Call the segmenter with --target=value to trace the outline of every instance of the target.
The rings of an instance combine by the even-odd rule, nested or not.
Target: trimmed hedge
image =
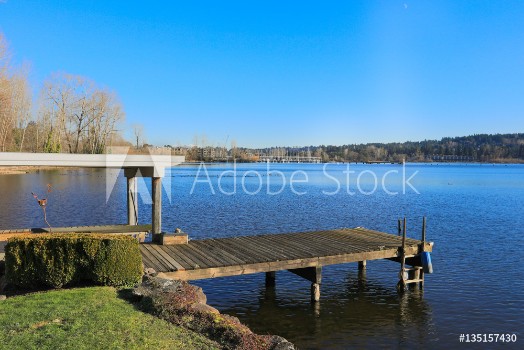
[[[140,281],[143,273],[142,261],[137,240],[129,236],[104,234],[62,234],[56,233],[10,238],[5,248],[6,276],[7,282],[18,287],[31,288],[46,286],[57,288],[68,285],[72,285],[84,281],[91,281],[97,284],[120,287],[125,286],[132,286]]]

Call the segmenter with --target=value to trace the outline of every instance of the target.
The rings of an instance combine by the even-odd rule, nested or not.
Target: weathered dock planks
[[[281,270],[291,270],[354,262],[360,262],[361,268],[365,268],[365,261],[379,259],[398,259],[401,255],[402,237],[362,228],[282,234],[275,234],[194,240],[186,244],[172,245],[140,244],[145,268],[153,268],[161,277],[185,280],[193,280]],[[405,238],[405,257],[415,256],[422,251],[432,251],[432,244],[413,239]]]

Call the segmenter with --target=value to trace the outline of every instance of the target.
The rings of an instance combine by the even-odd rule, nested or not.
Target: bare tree
[[[11,106],[11,90],[12,88],[8,73],[9,61],[8,45],[3,35],[0,32],[0,150],[5,151],[6,146],[5,141],[7,134],[12,123]]]
[[[60,151],[65,144],[69,153],[103,153],[117,126],[124,118],[124,113],[121,105],[115,95],[108,91],[98,88],[93,81],[82,77],[68,74],[55,74],[45,83],[42,94],[42,108],[40,114],[40,121],[46,135],[44,151],[51,152]]]
[[[137,124],[133,124],[132,129],[133,127],[133,133],[135,146],[137,150],[143,146],[145,142],[144,139],[144,128],[142,124],[135,123]]]
[[[0,32],[0,151],[23,151],[28,139],[27,131],[32,142],[27,148],[33,151],[56,152],[66,151],[72,153],[102,153],[115,137],[117,133],[118,124],[123,121],[125,116],[122,106],[114,93],[96,86],[95,82],[82,77],[64,73],[54,74],[45,82],[40,95],[40,107],[37,119],[32,121],[31,110],[31,96],[27,76],[27,67],[13,69],[10,63],[10,53],[4,36]]]
[[[10,55],[7,43],[3,35],[0,33],[0,151],[17,150],[21,150],[23,146],[23,141],[25,134],[25,128],[30,118],[31,99],[27,81],[27,70],[23,69],[14,70],[10,65]]]
[[[27,127],[31,119],[31,108],[32,100],[27,78],[27,71],[23,70],[12,78],[13,84],[13,92],[12,96],[13,100],[13,111],[16,122],[16,142],[17,150],[21,152],[23,149]]]

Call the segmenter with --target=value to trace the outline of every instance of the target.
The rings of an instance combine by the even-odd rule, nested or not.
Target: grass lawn
[[[90,287],[46,292],[14,297],[0,302],[0,349],[150,349],[217,349],[217,344],[200,335],[175,326],[167,322],[135,309],[133,305],[118,297],[116,289],[108,287]]]

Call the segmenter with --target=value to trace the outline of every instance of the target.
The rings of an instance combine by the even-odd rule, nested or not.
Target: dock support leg
[[[361,261],[358,262],[358,267],[359,271],[365,270],[366,269],[367,261],[365,260]]]
[[[408,280],[419,280],[420,278],[420,274],[422,273],[421,269],[417,268],[412,269],[414,270],[409,270],[408,273]],[[412,283],[413,287],[416,288],[419,286],[419,282],[415,283]]]
[[[411,280],[418,280],[420,278],[420,274],[421,270],[417,268],[408,271],[408,279]]]
[[[138,212],[137,189],[137,184],[136,177],[127,177],[127,207],[128,225],[137,225],[138,220],[137,216]]]
[[[311,300],[315,302],[318,302],[320,299],[320,284],[318,283],[312,283],[311,286]]]
[[[311,287],[311,300],[317,303],[320,299],[320,289],[322,273],[322,266],[315,266],[313,267],[301,268],[297,269],[293,269],[287,270],[312,282]]]
[[[273,270],[272,272],[266,272],[265,277],[265,281],[266,287],[271,287],[275,286],[276,278],[276,274]]]
[[[162,204],[161,199],[162,191],[161,193],[162,186],[160,177],[152,177],[152,203],[153,201],[152,208],[152,233],[162,233],[161,224],[161,212]]]

